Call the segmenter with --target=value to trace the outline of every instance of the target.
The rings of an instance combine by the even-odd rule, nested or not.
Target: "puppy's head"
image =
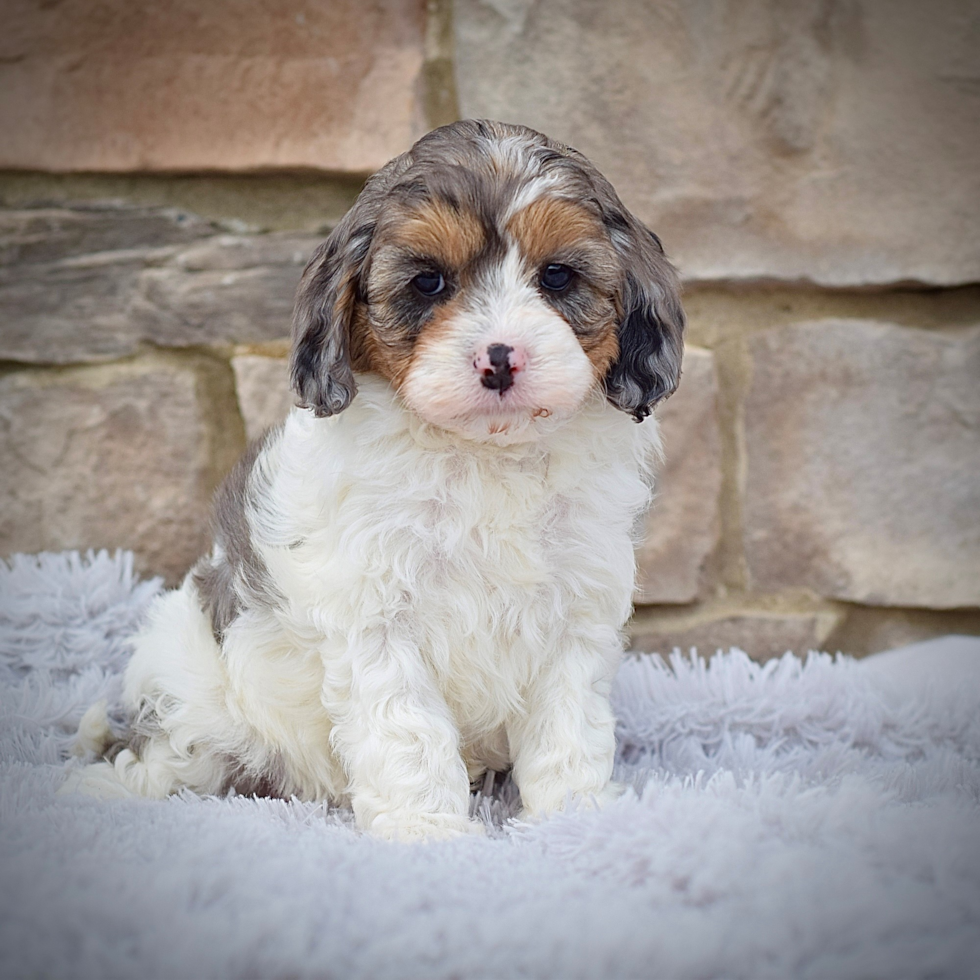
[[[610,184],[582,155],[527,128],[491,122],[464,121],[433,131],[371,178],[355,205],[313,256],[300,283],[294,319],[291,378],[301,403],[324,417],[344,410],[356,393],[354,371],[374,372],[386,378],[421,419],[471,438],[505,443],[533,439],[576,413],[593,390],[601,389],[612,404],[640,421],[679,384],[684,320],[676,277],[656,237],[625,209]]]

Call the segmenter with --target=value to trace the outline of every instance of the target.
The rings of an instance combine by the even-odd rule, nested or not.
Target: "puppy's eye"
[[[412,285],[418,292],[427,297],[433,297],[444,291],[445,287],[445,280],[441,273],[434,271],[426,271],[415,276],[412,280]]]
[[[549,290],[556,291],[561,291],[568,287],[574,275],[574,271],[570,267],[560,264],[549,264],[541,271],[540,282],[543,287]]]

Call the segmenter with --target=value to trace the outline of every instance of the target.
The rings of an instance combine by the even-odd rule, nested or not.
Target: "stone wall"
[[[660,410],[667,457],[641,549],[634,642],[641,649],[739,644],[758,657],[819,646],[859,654],[949,630],[980,634],[980,71],[973,53],[980,38],[980,8],[968,0],[735,0],[714,4],[644,0],[381,0],[161,3],[13,0],[0,47],[0,432],[0,553],[72,547],[132,547],[142,569],[176,581],[206,543],[207,498],[247,441],[288,408],[284,359],[293,289],[310,250],[351,203],[365,175],[430,127],[461,116],[486,116],[527,123],[580,148],[611,177],[627,204],[659,233],[684,276],[690,327],[683,385]]]

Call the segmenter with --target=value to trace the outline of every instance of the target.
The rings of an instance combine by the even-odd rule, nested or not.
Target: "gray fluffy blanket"
[[[357,833],[347,812],[293,801],[179,796],[162,802],[55,796],[81,712],[101,696],[117,702],[128,637],[160,583],[135,579],[130,555],[22,555],[0,570],[0,972],[4,978],[450,978],[975,977],[980,975],[980,639],[949,638],[858,661],[820,654],[756,664],[738,650],[703,658],[650,656],[624,663],[616,693],[619,728],[618,777],[635,788],[602,812],[568,812],[536,825],[514,822],[515,792],[508,780],[473,797],[473,806],[491,828],[488,838],[411,846],[383,843]]]

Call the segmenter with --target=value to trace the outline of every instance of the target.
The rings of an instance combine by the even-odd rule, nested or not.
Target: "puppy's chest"
[[[546,466],[529,466],[508,472],[468,473],[449,480],[435,495],[406,504],[405,512],[413,514],[400,540],[404,553],[392,555],[391,573],[419,646],[439,680],[444,694],[460,720],[492,726],[501,720],[486,703],[486,691],[496,691],[500,705],[516,705],[539,657],[544,655],[550,638],[560,629],[574,590],[569,588],[570,562],[563,560],[569,541],[575,538],[575,503],[548,483]]]
[[[450,475],[444,484],[413,499],[405,499],[397,509],[407,517],[398,540],[407,557],[420,574],[420,584],[440,588],[483,588],[489,600],[493,595],[526,595],[528,591],[546,585],[560,559],[562,543],[570,530],[572,509],[567,496],[548,484],[546,463],[508,469],[471,470]]]

